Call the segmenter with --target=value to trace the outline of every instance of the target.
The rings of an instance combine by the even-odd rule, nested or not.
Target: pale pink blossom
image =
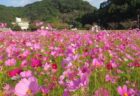
[[[16,61],[13,57],[12,59],[7,59],[9,60],[5,61],[5,65],[8,66],[15,66],[16,65]]]
[[[38,84],[37,79],[35,77],[31,77],[27,79],[28,78],[25,78],[22,79],[16,84],[15,89],[15,94],[18,96],[23,96],[34,95],[39,92],[40,88]]]
[[[24,71],[20,73],[20,76],[24,78],[27,78],[32,76],[32,71],[28,70],[29,71]]]

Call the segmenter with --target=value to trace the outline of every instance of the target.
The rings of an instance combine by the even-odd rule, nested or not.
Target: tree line
[[[91,24],[96,23],[102,27],[102,28],[111,29],[120,29],[137,28],[139,25],[138,21],[138,17],[140,14],[140,0],[108,0],[100,4],[100,8],[96,11],[92,13],[88,14],[87,14],[81,18],[82,25],[83,24]]]
[[[46,22],[51,23],[60,27],[61,26],[62,28],[63,24],[68,26],[71,25],[74,27],[82,28],[87,27],[89,27],[95,24],[97,24],[101,26],[102,28],[111,29],[123,29],[134,28],[138,27],[138,21],[137,23],[138,16],[140,13],[140,0],[108,0],[104,2],[102,2],[99,9],[95,8],[95,7],[90,5],[87,1],[79,0],[42,0],[42,1],[27,5],[23,7],[8,7],[0,5],[0,22],[6,22],[9,24],[14,21],[15,21],[15,17],[27,18],[31,22],[38,20],[38,21],[42,21]]]

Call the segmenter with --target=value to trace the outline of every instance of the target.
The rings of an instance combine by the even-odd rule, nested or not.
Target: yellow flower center
[[[31,95],[32,93],[31,89],[30,91],[29,89],[27,92],[28,95]]]
[[[126,94],[125,92],[124,96],[128,96],[127,92]]]

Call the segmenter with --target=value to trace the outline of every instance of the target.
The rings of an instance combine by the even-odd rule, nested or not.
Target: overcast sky
[[[15,7],[20,6],[24,6],[31,3],[38,1],[42,1],[40,0],[0,0],[0,4],[8,6],[17,6]],[[105,0],[86,0],[84,1],[89,1],[92,5],[98,8],[99,8],[100,3],[104,1],[107,1]]]

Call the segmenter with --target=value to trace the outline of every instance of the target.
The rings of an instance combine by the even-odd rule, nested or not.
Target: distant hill
[[[32,21],[37,20],[45,21],[50,22],[59,22],[72,23],[76,21],[84,15],[88,13],[91,13],[95,11],[96,9],[95,7],[91,6],[88,2],[81,0],[42,0],[42,1],[27,5],[23,7],[8,7],[1,5],[0,6],[0,22],[10,22],[15,20],[15,17],[21,17],[26,18]]]

